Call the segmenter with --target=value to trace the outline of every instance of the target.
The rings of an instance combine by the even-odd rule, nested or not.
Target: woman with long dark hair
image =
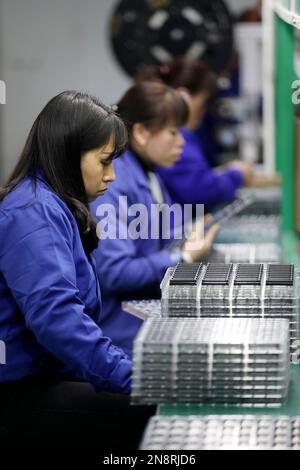
[[[156,298],[160,296],[160,284],[167,268],[181,261],[189,262],[198,261],[209,251],[216,233],[216,226],[212,227],[203,240],[187,240],[179,247],[174,242],[176,230],[164,233],[163,218],[160,222],[155,219],[153,208],[164,206],[167,210],[172,204],[170,197],[160,178],[154,175],[157,168],[170,168],[180,159],[184,142],[179,130],[188,117],[188,107],[180,94],[162,83],[152,82],[144,82],[133,86],[124,94],[118,105],[118,112],[127,124],[129,132],[129,148],[122,157],[115,162],[116,180],[104,197],[95,201],[92,205],[93,212],[99,224],[110,225],[110,218],[101,212],[107,204],[108,213],[111,207],[116,217],[118,231],[115,237],[113,232],[101,242],[95,253],[95,257],[103,294],[103,314],[101,318],[101,326],[105,334],[109,335],[113,341],[130,355],[132,352],[133,340],[143,321],[124,312],[121,305],[122,299],[137,299]],[[138,203],[141,211],[139,218],[141,222],[140,235],[136,237],[130,230],[134,221],[130,215],[137,207]],[[129,206],[128,217],[124,217],[124,205]],[[179,226],[182,219],[173,224],[173,229]],[[153,227],[158,229],[153,237]],[[185,184],[184,179],[178,184]]]
[[[20,435],[34,433],[42,427],[41,438],[45,446],[45,435],[64,436],[63,444],[67,445],[68,434],[75,436],[86,434],[87,439],[97,439],[98,447],[135,445],[151,410],[143,412],[129,408],[128,398],[118,394],[129,394],[131,385],[131,362],[123,351],[113,345],[100,329],[101,301],[94,263],[91,253],[98,245],[96,226],[90,214],[88,204],[106,191],[109,183],[115,179],[112,160],[125,150],[127,143],[127,131],[121,119],[95,97],[74,91],[66,91],[54,97],[41,112],[33,125],[21,156],[11,176],[1,189],[0,198],[0,339],[6,350],[6,362],[0,366],[0,428],[9,434],[18,427]],[[128,419],[133,423],[131,439],[127,432]]]

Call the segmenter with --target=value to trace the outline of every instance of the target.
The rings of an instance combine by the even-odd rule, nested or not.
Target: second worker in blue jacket
[[[179,130],[187,118],[188,109],[184,100],[176,91],[161,83],[145,82],[130,88],[119,103],[118,112],[128,125],[130,149],[121,157],[114,162],[116,178],[105,195],[92,204],[92,211],[97,218],[99,236],[103,238],[94,254],[103,295],[103,313],[100,323],[104,333],[110,336],[115,343],[130,355],[132,351],[133,340],[141,324],[141,320],[123,311],[121,307],[122,300],[126,299],[157,298],[160,293],[159,285],[167,268],[175,265],[179,260],[197,261],[209,250],[215,236],[217,227],[215,226],[207,233],[203,242],[186,242],[180,251],[173,246],[173,227],[168,238],[159,230],[154,237],[150,235],[150,225],[155,223],[152,211],[153,205],[163,203],[170,205],[172,200],[160,179],[154,172],[157,166],[168,168],[179,160],[184,142]],[[130,209],[136,209],[138,203],[144,211],[141,217],[142,236],[136,238],[128,232],[133,221],[130,217]],[[99,224],[105,219],[105,210],[112,212],[110,219],[115,219],[117,226],[116,236],[105,237]],[[125,205],[129,207],[128,218],[121,214]],[[113,227],[115,221],[110,220]]]

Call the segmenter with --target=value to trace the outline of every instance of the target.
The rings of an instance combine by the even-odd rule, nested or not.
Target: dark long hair
[[[127,125],[130,134],[134,123],[141,123],[150,130],[157,131],[170,124],[180,127],[184,125],[188,117],[188,107],[182,96],[173,89],[160,82],[150,81],[143,81],[133,85],[123,96],[118,104],[118,112]]]
[[[209,66],[202,61],[187,57],[178,57],[168,64],[159,66],[160,65],[152,65],[146,66],[140,70],[136,77],[136,81],[138,82],[146,80],[159,80],[169,86],[174,88],[185,87],[193,95],[203,92],[213,95],[217,89],[217,77]]]
[[[123,122],[110,108],[106,106],[93,96],[75,91],[65,91],[51,99],[34,122],[18,162],[7,182],[0,189],[0,202],[20,183],[23,178],[32,175],[35,186],[36,180],[36,172],[39,168],[44,174],[53,191],[66,203],[76,220],[85,252],[89,255],[97,246],[98,242],[95,223],[91,216],[80,167],[80,161],[83,153],[107,144],[112,137],[114,142],[114,157],[120,154],[126,149],[128,137],[126,128]]]

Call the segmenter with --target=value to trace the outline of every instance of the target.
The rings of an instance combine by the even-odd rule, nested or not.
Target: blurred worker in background
[[[182,155],[179,161],[170,169],[158,169],[159,173],[171,195],[172,200],[181,204],[190,203],[203,203],[207,212],[218,205],[231,201],[235,198],[237,190],[244,185],[250,185],[253,174],[251,166],[245,162],[233,161],[224,166],[212,168],[204,155],[201,142],[196,132],[207,110],[208,104],[213,97],[217,89],[216,76],[206,64],[197,60],[188,58],[178,58],[168,65],[160,66],[148,66],[141,70],[136,81],[149,80],[159,80],[176,89],[181,93],[189,107],[189,117],[185,125],[180,131],[185,141]]]
[[[116,180],[104,196],[95,201],[91,206],[95,217],[99,222],[99,210],[105,204],[113,205],[119,226],[120,236],[102,239],[94,255],[96,260],[103,296],[103,314],[101,318],[101,326],[104,332],[112,338],[115,343],[131,355],[133,340],[141,324],[141,320],[122,311],[121,302],[125,299],[159,298],[160,294],[160,284],[167,268],[175,265],[180,261],[192,262],[199,260],[209,251],[218,228],[214,225],[207,233],[201,243],[192,237],[179,247],[174,245],[174,230],[167,238],[163,232],[161,220],[159,224],[158,237],[151,237],[150,230],[154,223],[151,210],[153,204],[171,206],[171,198],[160,178],[155,172],[157,168],[170,168],[180,160],[184,143],[184,139],[179,130],[185,123],[188,118],[188,107],[184,98],[176,91],[159,82],[142,82],[131,87],[122,98],[118,106],[118,113],[128,125],[129,133],[129,150],[114,162],[116,176]],[[148,228],[141,238],[122,237],[121,233],[127,233],[130,220],[122,218],[119,205],[120,198],[125,196],[128,207],[138,203],[147,209],[141,223]],[[184,174],[180,180],[180,184],[186,185]]]

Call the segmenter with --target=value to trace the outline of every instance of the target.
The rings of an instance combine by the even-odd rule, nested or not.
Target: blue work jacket
[[[16,381],[30,376],[48,376],[64,370],[73,374],[77,377],[90,382],[98,390],[107,390],[129,393],[131,378],[131,362],[124,352],[113,346],[110,339],[104,336],[99,326],[101,311],[100,292],[92,259],[88,259],[84,251],[76,221],[66,204],[52,191],[41,171],[37,171],[35,191],[32,182],[32,176],[25,179],[0,203],[0,339],[2,347],[2,362],[0,357],[0,382]]]
[[[227,203],[233,200],[236,196],[236,192],[243,184],[243,175],[238,169],[230,168],[217,172],[211,168],[202,151],[200,140],[195,133],[183,128],[181,131],[185,141],[183,152],[179,161],[170,169],[156,168],[163,181],[173,201],[182,205],[187,204],[204,204],[206,212],[214,209],[216,205]]]
[[[115,344],[125,350],[128,354],[132,354],[133,341],[143,321],[123,311],[121,307],[122,300],[131,299],[146,299],[160,296],[160,283],[168,267],[173,266],[176,262],[172,257],[168,249],[173,240],[169,239],[138,239],[134,240],[129,237],[127,239],[119,237],[102,239],[99,244],[94,256],[102,290],[103,314],[100,321],[101,328],[106,335],[110,336]],[[121,226],[121,233],[127,229],[123,225],[130,223],[130,219],[126,220],[120,216],[119,196],[127,196],[128,207],[137,203],[143,204],[147,209],[148,224],[151,225],[151,204],[155,203],[151,193],[148,178],[137,157],[132,151],[128,151],[113,163],[117,180],[112,183],[104,196],[97,199],[91,207],[98,224],[100,219],[97,215],[97,210],[107,204],[111,205],[115,208],[117,221]],[[171,201],[168,193],[160,180],[164,203],[170,205]]]

